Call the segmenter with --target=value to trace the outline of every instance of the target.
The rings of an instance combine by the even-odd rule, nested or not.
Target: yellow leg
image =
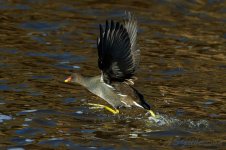
[[[92,108],[102,108],[107,110],[114,114],[118,114],[119,112],[118,108],[117,110],[116,108],[115,110],[107,106],[99,104],[89,103],[87,104],[93,106]]]
[[[97,108],[105,109],[109,111],[114,114],[119,114],[119,110],[117,109],[113,109],[107,106],[99,104],[92,103],[88,103],[88,105],[93,106],[92,108],[99,109]],[[151,110],[148,110],[148,111],[151,115],[151,116],[155,118],[156,117],[155,113]]]
[[[148,110],[148,111],[151,115],[151,116],[155,118],[156,117],[155,113],[151,110]]]

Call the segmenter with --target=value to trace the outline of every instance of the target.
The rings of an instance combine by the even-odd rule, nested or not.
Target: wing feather
[[[105,28],[104,29],[102,25],[100,25],[100,34],[98,40],[97,38],[98,57],[99,55],[98,61],[98,65],[101,70],[103,74],[103,81],[109,84],[113,81],[121,81],[121,82],[127,79],[130,79],[134,74],[137,67],[139,63],[139,58],[140,54],[138,49],[136,49],[137,24],[137,22],[135,18],[129,12],[128,15],[128,19],[124,21],[124,24],[119,23],[112,20],[110,21],[110,25],[108,20],[106,20]]]

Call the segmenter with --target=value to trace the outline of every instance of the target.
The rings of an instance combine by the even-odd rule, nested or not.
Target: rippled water
[[[60,1],[27,0],[23,1],[1,0],[0,5],[0,118],[0,148],[11,150],[38,149],[127,149],[154,149],[195,148],[226,149],[226,85],[226,2],[222,0],[194,0],[180,1],[168,0],[109,2],[94,1],[78,2],[70,0]],[[62,81],[73,72],[79,72],[86,75],[98,75],[97,62],[96,38],[98,34],[98,24],[102,23],[111,18],[119,20],[126,10],[134,12],[139,22],[139,34],[138,41],[142,54],[142,61],[137,74],[139,78],[135,85],[159,115],[158,119],[153,118],[143,112],[136,110],[123,110],[122,114],[114,116],[107,111],[90,109],[85,103],[89,102],[105,104],[105,102],[92,95],[79,85],[67,84]]]

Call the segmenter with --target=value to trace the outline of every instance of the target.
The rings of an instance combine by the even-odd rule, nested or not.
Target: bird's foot
[[[118,114],[119,112],[118,108],[117,110],[116,108],[115,110],[107,106],[99,104],[92,103],[88,103],[88,105],[93,106],[89,108],[94,109],[105,109],[109,111],[114,114]]]
[[[151,110],[147,110],[149,111],[147,112],[151,114],[151,118],[152,117],[156,118],[156,114]]]

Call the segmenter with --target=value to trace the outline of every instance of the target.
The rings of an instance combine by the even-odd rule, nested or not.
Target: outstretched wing
[[[113,81],[123,81],[132,77],[138,65],[139,50],[136,49],[136,40],[137,28],[136,21],[130,14],[128,20],[123,23],[125,24],[122,24],[118,22],[111,21],[110,25],[107,19],[106,23],[105,28],[104,30],[101,24],[100,27],[100,36],[97,41],[98,53],[99,58],[98,61],[98,65],[101,70],[102,70],[104,83],[105,82],[109,84]]]
[[[124,21],[124,25],[129,35],[130,39],[131,46],[131,50],[133,54],[134,63],[135,65],[135,69],[139,66],[140,60],[140,51],[137,47],[136,42],[137,44],[137,21],[136,19],[130,12],[126,12],[126,17],[127,17]]]

